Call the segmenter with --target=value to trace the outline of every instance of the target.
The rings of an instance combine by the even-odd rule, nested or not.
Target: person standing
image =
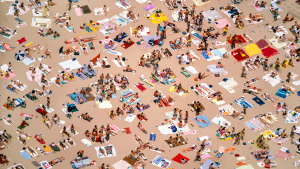
[[[289,83],[292,75],[291,76],[291,72],[290,71],[287,75],[287,80],[285,81]]]
[[[47,97],[47,106],[49,110],[50,107],[50,97]]]
[[[195,159],[194,162],[197,161],[201,161],[201,150],[197,151],[197,154]]]

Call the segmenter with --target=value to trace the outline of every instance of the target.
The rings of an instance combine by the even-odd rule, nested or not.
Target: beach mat
[[[89,7],[88,5],[85,5],[81,7],[83,14],[87,14],[92,13],[92,12]]]

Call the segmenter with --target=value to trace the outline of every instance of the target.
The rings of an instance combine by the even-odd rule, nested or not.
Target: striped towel
[[[8,51],[14,50],[13,49],[8,43],[4,43],[2,46]]]
[[[120,130],[119,128],[113,125],[110,125],[110,129],[114,132],[116,132]]]

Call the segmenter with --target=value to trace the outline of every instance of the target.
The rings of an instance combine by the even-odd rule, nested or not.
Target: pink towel
[[[15,74],[10,72],[9,73],[10,76],[7,78],[4,76],[2,76],[3,79],[8,80],[13,77],[15,76]]]
[[[195,129],[194,131],[184,132],[184,135],[192,135],[197,134],[197,131]]]
[[[217,21],[215,21],[219,24],[215,24],[217,28],[224,28],[228,23],[228,27],[231,27],[231,25],[229,21],[225,18],[221,19]]]
[[[202,154],[201,159],[205,159],[211,157],[211,155],[207,154],[204,155],[203,156]]]
[[[82,16],[82,13],[81,8],[75,8],[75,12],[77,16]]]
[[[39,81],[39,80],[42,76],[43,75],[39,72],[37,72],[35,73],[35,77],[34,81]],[[29,80],[32,81],[33,81],[32,78],[32,71],[28,71],[27,73],[26,71],[26,74]]]

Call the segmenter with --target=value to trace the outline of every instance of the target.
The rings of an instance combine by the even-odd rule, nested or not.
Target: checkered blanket
[[[257,131],[262,129],[266,127],[268,127],[258,119],[256,118],[252,118],[254,119],[250,119],[249,121],[243,123],[247,126],[247,127],[254,131]]]
[[[120,130],[119,128],[111,124],[110,127],[110,129],[114,132],[116,132]]]
[[[279,150],[275,155],[275,157],[283,159],[286,159],[290,157],[291,155],[291,153],[287,153],[281,150]]]
[[[145,41],[140,45],[137,46],[141,49],[139,50],[142,50],[143,51],[148,49],[152,47],[152,46],[148,44],[149,43]]]
[[[275,137],[277,138],[273,138],[272,141],[278,144],[278,143],[282,143],[286,142],[290,140],[291,139],[287,138]]]

